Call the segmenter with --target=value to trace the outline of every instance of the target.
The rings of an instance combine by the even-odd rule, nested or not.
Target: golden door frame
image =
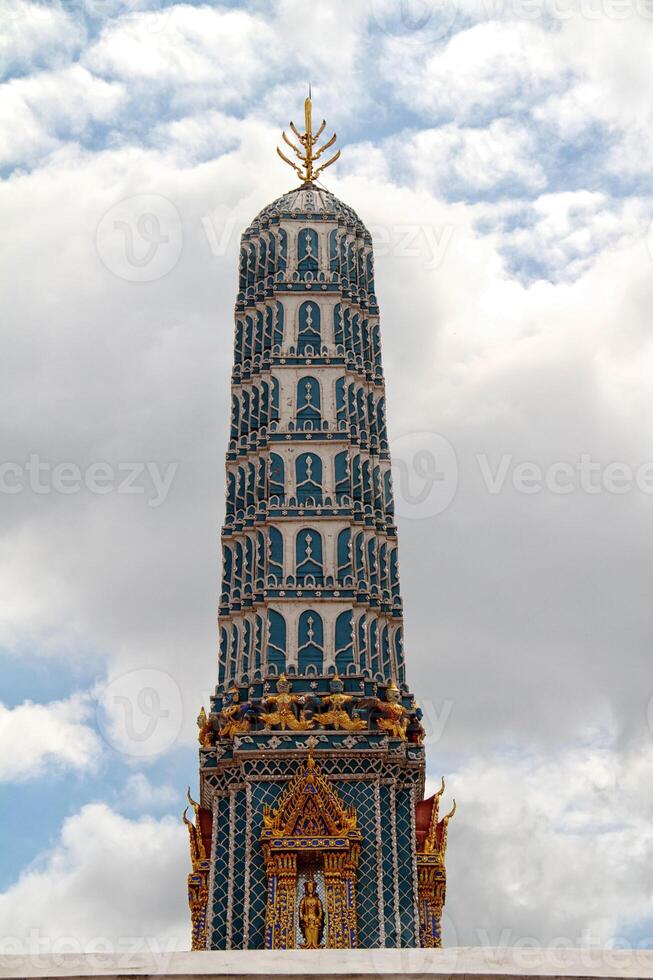
[[[356,878],[362,838],[358,828],[356,810],[352,807],[344,807],[335,791],[315,764],[310,753],[305,769],[293,778],[284,791],[276,808],[264,807],[263,826],[260,836],[267,877],[265,948],[286,949],[296,948],[298,885],[299,875],[305,870],[318,870],[323,873],[325,897],[325,944],[327,948],[353,948],[357,947]]]

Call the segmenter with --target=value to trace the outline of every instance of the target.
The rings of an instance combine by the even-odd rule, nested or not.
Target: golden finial
[[[188,806],[183,810],[182,819],[188,829],[190,846],[191,858],[194,869],[197,861],[206,859],[206,852],[201,834],[199,819],[199,812],[200,806],[192,797],[190,791],[190,787],[188,787],[187,794],[187,799],[190,806],[192,806],[195,814],[195,823],[192,823],[187,817]]]
[[[300,161],[301,167],[290,159],[277,146],[277,153],[288,165],[292,167],[305,184],[312,184],[322,172],[340,157],[340,149],[328,160],[315,169],[313,164],[321,157],[323,153],[336,142],[336,133],[315,152],[315,147],[326,125],[326,121],[324,119],[316,132],[312,132],[312,107],[311,90],[309,84],[309,94],[304,103],[305,130],[302,135],[291,120],[290,127],[295,136],[299,140],[300,146],[295,145],[283,131],[282,136],[284,141],[293,151]]]
[[[314,749],[317,744],[317,740],[314,736],[310,736],[307,741],[307,745],[309,750],[307,761],[307,769],[310,771],[314,770],[315,766],[314,754]]]
[[[435,846],[438,825],[440,801],[445,789],[445,781],[443,776],[441,779],[441,787],[434,795],[428,834],[424,847],[424,851],[428,853],[432,852]]]

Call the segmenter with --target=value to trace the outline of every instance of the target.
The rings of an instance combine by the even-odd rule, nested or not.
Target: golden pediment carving
[[[276,808],[264,807],[263,818],[263,829],[274,831],[275,835],[285,837],[326,836],[331,837],[347,837],[358,833],[356,809],[343,805],[336,791],[320,771],[311,754],[308,758],[306,768],[292,779],[284,791]]]

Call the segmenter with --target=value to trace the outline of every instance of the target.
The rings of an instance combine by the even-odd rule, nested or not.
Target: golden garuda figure
[[[344,682],[337,674],[330,680],[330,694],[323,697],[323,702],[329,709],[317,715],[317,721],[320,726],[332,728],[336,730],[344,729],[350,731],[356,731],[366,728],[366,723],[347,707],[355,700],[352,696],[344,693]]]
[[[376,718],[378,727],[394,737],[406,740],[410,714],[409,710],[401,703],[401,693],[392,679],[386,690],[386,701],[376,700],[375,706],[381,716]]]
[[[247,733],[250,729],[250,721],[243,715],[248,706],[240,703],[240,695],[238,689],[235,687],[230,690],[227,696],[219,716],[220,727],[219,728],[219,736],[222,738],[233,738],[233,735]]]
[[[314,727],[315,721],[311,718],[305,718],[303,710],[306,700],[304,696],[291,693],[291,684],[283,673],[277,680],[277,695],[268,695],[263,698],[263,703],[266,708],[269,706],[273,709],[260,713],[260,717],[266,728],[276,727],[282,730],[288,729],[305,731]],[[298,718],[295,710],[300,710]]]
[[[316,881],[310,877],[304,884],[304,895],[299,904],[299,924],[304,941],[299,948],[306,949],[318,949],[322,947],[322,939],[324,924],[324,910],[322,902],[317,892]]]

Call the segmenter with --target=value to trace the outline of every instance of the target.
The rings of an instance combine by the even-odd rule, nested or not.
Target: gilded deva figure
[[[330,693],[323,698],[323,702],[329,709],[321,713],[317,719],[319,724],[332,727],[336,730],[342,729],[349,730],[361,730],[366,728],[366,722],[360,719],[356,713],[352,715],[349,707],[354,700],[352,696],[344,694],[344,681],[336,674],[330,682]]]
[[[321,948],[324,923],[324,911],[322,902],[318,894],[315,879],[309,878],[304,885],[305,893],[299,904],[299,919],[300,929],[304,938],[304,942],[300,947],[304,949],[316,949]]]
[[[240,697],[238,689],[235,686],[229,693],[227,700],[228,704],[222,710],[220,714],[220,724],[219,734],[221,738],[231,738],[233,735],[248,732],[250,728],[250,722],[243,716],[246,706],[240,703]]]
[[[376,706],[381,715],[377,720],[377,724],[380,729],[384,730],[394,737],[405,739],[408,726],[410,713],[403,705],[401,701],[401,693],[392,679],[386,689],[386,702],[376,700]]]
[[[207,714],[204,707],[202,707],[197,718],[198,736],[199,743],[204,747],[209,747],[213,744],[214,736],[211,720]]]
[[[301,695],[291,694],[291,684],[283,673],[277,681],[277,694],[264,697],[264,705],[272,707],[273,711],[263,712],[259,715],[267,728],[274,726],[282,730],[308,730],[314,726],[313,720],[301,717],[297,719],[294,708],[295,704],[301,709],[305,705],[306,699]]]

